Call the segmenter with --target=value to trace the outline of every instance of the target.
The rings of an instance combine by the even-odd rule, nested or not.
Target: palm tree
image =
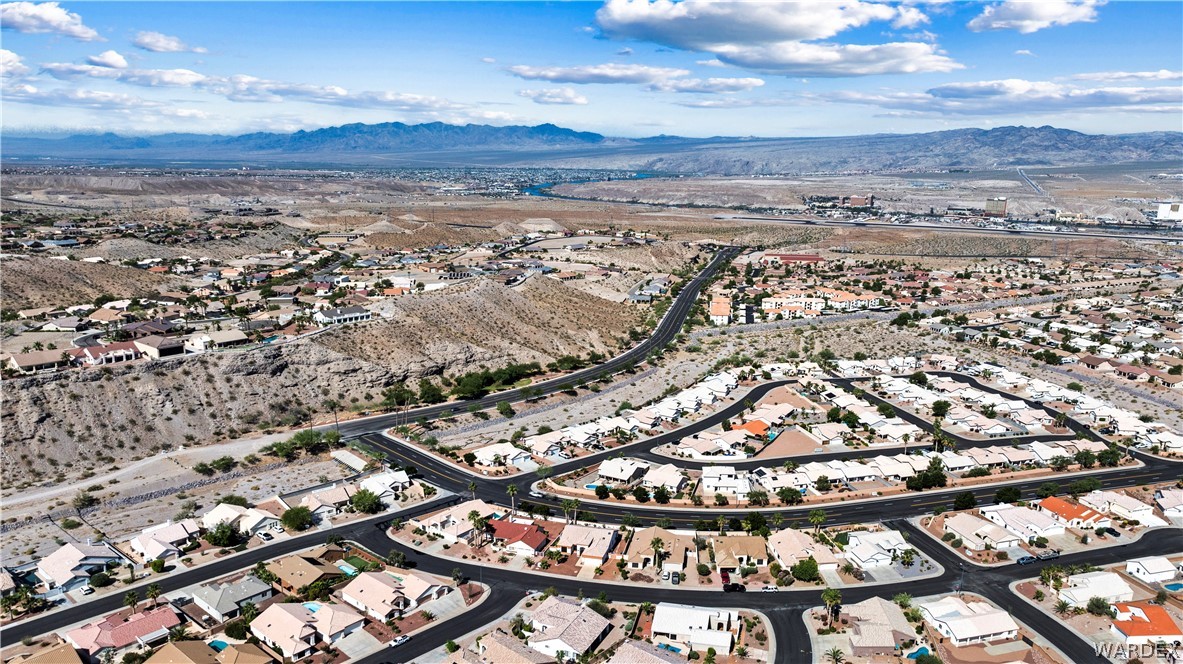
[[[1062,616],[1068,613],[1071,609],[1071,605],[1065,600],[1059,600],[1054,606],[1054,610],[1056,614]]]
[[[775,529],[779,529],[784,521],[784,517],[780,512],[774,513],[770,519],[770,523],[772,524]]]
[[[477,488],[475,481],[470,481],[467,488],[471,493],[473,501],[475,499],[475,492]]]
[[[726,518],[722,515],[716,516],[716,525],[719,531],[720,535],[724,535],[725,531]]]
[[[506,492],[511,499],[511,511],[516,513],[516,495],[518,492],[518,486],[514,484],[511,484],[506,487]]]
[[[339,431],[339,424],[337,414],[338,411],[341,406],[340,402],[332,399],[327,399],[322,402],[323,407],[333,412],[335,430]]]
[[[139,598],[137,592],[134,590],[130,590],[123,595],[123,605],[126,607],[134,610],[138,604]]]
[[[578,524],[578,513],[581,506],[581,501],[578,499],[572,499],[572,521]]]
[[[841,592],[837,589],[828,587],[821,593],[821,598],[827,609],[827,613],[831,621],[836,608],[842,604],[842,597]]]
[[[153,609],[157,606],[157,600],[162,593],[161,587],[157,584],[153,583],[146,588],[145,593],[146,598],[152,602]]]
[[[820,509],[810,510],[808,514],[808,520],[810,524],[815,526],[815,532],[820,531],[820,527],[826,520],[827,516],[825,511]]]
[[[839,647],[834,647],[825,653],[825,657],[833,664],[842,664],[846,661],[844,652]]]
[[[571,518],[570,513],[575,507],[575,501],[572,499],[564,499],[561,503],[561,508],[564,513],[564,517],[569,524],[571,522]]]
[[[168,631],[168,640],[174,642],[192,640],[193,638],[189,633],[189,626],[186,624],[181,624],[173,627]]]
[[[649,544],[654,553],[654,564],[655,568],[659,566],[661,561],[661,555],[663,550],[664,544],[663,540],[659,537],[654,537]]]
[[[258,617],[259,613],[258,607],[253,602],[244,602],[240,609],[242,620],[248,624]]]

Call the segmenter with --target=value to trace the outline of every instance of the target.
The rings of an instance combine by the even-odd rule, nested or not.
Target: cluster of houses
[[[934,322],[930,323],[938,333],[1027,355],[1054,356],[1056,364],[1067,365],[1088,375],[1149,384],[1168,389],[1183,389],[1183,306],[1183,299],[1168,290],[1081,298],[1058,305],[1015,307],[1002,311],[978,314],[968,327]]]
[[[345,560],[350,552],[338,546],[328,545],[279,558],[263,565],[264,572],[251,572],[196,586],[184,597],[174,597],[169,600],[153,600],[150,608],[138,605],[125,612],[114,613],[63,633],[67,643],[93,660],[148,649],[170,640],[168,630],[184,625],[203,633],[219,633],[231,620],[248,619],[245,627],[258,643],[232,643],[217,651],[199,641],[200,653],[187,646],[176,652],[176,645],[165,645],[146,661],[161,663],[194,661],[227,663],[236,662],[267,663],[300,661],[362,629],[368,620],[381,623],[410,615],[453,590],[449,585],[431,576],[394,567],[379,571],[361,571]],[[332,588],[331,600],[289,601],[319,583]]]
[[[1056,496],[1051,496],[1027,505],[1000,503],[976,509],[979,517],[966,511],[945,517],[943,529],[960,540],[965,548],[971,551],[998,550],[1014,550],[1043,538],[1044,546],[1052,538],[1065,535],[1072,529],[1079,533],[1111,528],[1117,521],[1149,527],[1168,525],[1168,521],[1157,515],[1154,506],[1117,491],[1095,490],[1074,501]],[[1179,513],[1172,502],[1183,490],[1163,489],[1156,494],[1157,502],[1168,506],[1160,509],[1168,518]]]
[[[1183,641],[1183,630],[1166,606],[1152,601],[1135,599],[1172,582],[1180,576],[1180,565],[1163,556],[1150,556],[1126,561],[1123,571],[1103,570],[1070,575],[1064,579],[1056,596],[1056,600],[1065,602],[1074,609],[1083,610],[1099,597],[1110,607],[1110,628],[1107,636],[1127,647],[1160,644],[1170,645]]]
[[[943,401],[951,405],[942,416],[942,423],[951,431],[971,432],[989,437],[1000,437],[1044,433],[1057,422],[1055,416],[1040,408],[1033,408],[1025,401],[976,388],[968,383],[949,376],[926,374],[923,385],[903,377],[878,377],[872,381],[873,389],[890,401],[916,411],[931,411],[936,402]]]
[[[643,408],[623,411],[616,415],[523,437],[515,443],[501,442],[470,449],[475,458],[474,464],[485,467],[513,466],[528,470],[535,460],[558,462],[571,458],[570,448],[580,448],[591,451],[603,450],[605,440],[610,438],[631,437],[654,431],[665,422],[677,422],[680,418],[692,415],[724,398],[739,385],[739,380],[736,372],[721,372],[707,377],[691,387]]]

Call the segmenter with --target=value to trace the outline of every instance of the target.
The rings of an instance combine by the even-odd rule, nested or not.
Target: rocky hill
[[[87,303],[104,293],[124,297],[157,293],[163,289],[179,285],[183,281],[174,277],[155,275],[139,269],[119,265],[60,260],[37,256],[4,259],[0,269],[0,280],[5,308],[16,309]]]
[[[962,168],[991,169],[1019,166],[1061,166],[1163,161],[1177,164],[1183,151],[1183,132],[1167,132],[1115,135],[1093,135],[1047,126],[952,130],[919,134],[881,134],[860,136],[763,138],[743,137],[690,138],[667,136],[638,139],[615,138],[548,125],[508,126],[385,123],[373,125],[353,124],[290,134],[258,133],[234,137],[214,136],[119,137],[110,134],[73,136],[60,139],[5,137],[5,156],[27,158],[105,159],[126,162],[182,159],[212,161],[246,159],[275,164],[367,164],[389,166],[542,166],[631,169],[652,172],[725,174],[772,174]]]
[[[586,355],[588,351],[615,352],[619,342],[640,319],[637,308],[589,295],[552,279],[534,277],[517,287],[509,288],[488,280],[453,287],[439,292],[390,300],[378,305],[377,310],[390,319],[318,337],[315,342],[337,352],[346,353],[364,361],[388,366],[400,378],[414,379],[423,376],[464,372],[481,365],[495,367],[512,362],[547,362],[566,354]]]

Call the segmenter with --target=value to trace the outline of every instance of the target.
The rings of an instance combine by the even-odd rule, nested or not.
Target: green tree
[[[137,605],[138,605],[139,599],[138,593],[134,590],[128,590],[123,597],[123,603],[124,607],[134,610]]]
[[[517,484],[511,484],[506,487],[506,494],[510,497],[511,501],[511,511],[516,513],[516,495],[519,490]]]
[[[659,537],[655,537],[649,542],[649,547],[653,550],[654,556],[654,564],[655,568],[660,567],[661,557],[664,547],[664,541]]]
[[[951,402],[944,400],[938,400],[932,403],[931,411],[934,417],[942,418],[946,416],[951,408]]]
[[[820,531],[820,527],[824,524],[827,518],[827,515],[825,511],[820,509],[813,509],[808,514],[808,522],[815,527],[815,532]]]
[[[350,505],[358,512],[366,514],[374,514],[383,510],[385,506],[379,496],[371,490],[365,489],[361,489],[350,497]]]
[[[161,585],[154,583],[148,586],[145,590],[145,596],[147,600],[151,601],[153,608],[157,607],[157,602],[162,593]]]
[[[842,593],[837,589],[827,587],[822,593],[821,597],[823,602],[827,609],[827,613],[832,621],[834,614],[840,606],[842,602]]]
[[[284,512],[281,521],[285,528],[296,531],[303,531],[313,525],[313,515],[310,509],[304,506],[297,506]]]
[[[976,505],[976,498],[973,493],[968,491],[957,494],[954,499],[953,508],[954,510],[959,511],[973,509]]]
[[[1010,486],[1000,488],[995,492],[994,499],[994,503],[999,504],[1004,503],[1013,504],[1021,500],[1021,491],[1018,487]]]
[[[806,582],[812,582],[817,581],[820,577],[819,567],[817,561],[811,556],[807,558],[799,561],[790,568],[790,573],[795,579]]]
[[[205,538],[211,545],[221,547],[229,547],[235,545],[240,537],[239,532],[228,522],[223,521],[205,533]]]
[[[505,418],[512,418],[516,413],[516,412],[508,401],[499,401],[496,405],[496,409],[501,416]]]
[[[840,647],[833,647],[825,653],[825,658],[832,664],[844,664],[845,660],[845,653]]]

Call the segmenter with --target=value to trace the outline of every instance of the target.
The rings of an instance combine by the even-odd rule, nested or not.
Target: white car
[[[89,595],[95,592],[94,588],[90,586],[85,586],[81,588],[80,593],[83,595]]]
[[[396,638],[389,643],[389,647],[397,647],[407,642],[412,638],[408,635],[401,635]]]
[[[761,592],[778,592],[778,587],[774,586],[766,586],[762,587]]]
[[[540,492],[531,490],[528,495],[533,498],[538,499],[543,499],[546,497]]]
[[[669,580],[671,576],[671,572],[669,570],[665,570],[662,574],[662,579],[665,580]]]

